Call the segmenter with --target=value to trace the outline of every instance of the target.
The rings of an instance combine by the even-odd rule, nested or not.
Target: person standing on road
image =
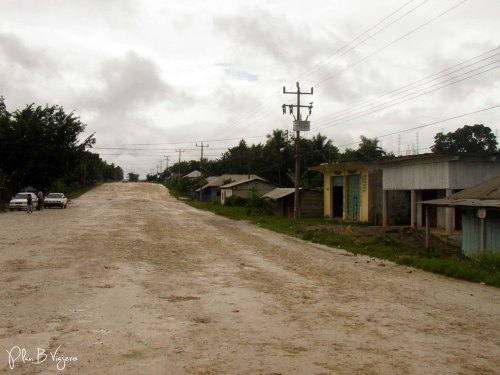
[[[37,210],[43,210],[44,206],[44,196],[42,191],[39,191],[37,195],[38,201]]]
[[[27,198],[27,212],[28,214],[33,212],[33,202],[32,198],[31,193],[28,193]]]

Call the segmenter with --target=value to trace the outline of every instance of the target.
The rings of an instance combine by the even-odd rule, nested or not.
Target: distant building
[[[183,176],[183,178],[195,179],[200,177],[202,176],[201,172],[197,170],[193,170],[193,171]]]
[[[262,197],[271,201],[273,205],[273,210],[274,214],[293,218],[294,208],[294,202],[295,188],[277,188],[272,190]],[[323,215],[323,192],[300,188],[299,193],[300,198],[299,198],[301,210],[301,217],[312,217],[317,216],[319,217]]]
[[[261,178],[256,175],[225,174],[220,176],[211,176],[207,178],[208,183],[201,188],[202,192],[202,201],[220,201],[221,194],[220,187],[226,184],[233,182],[258,178]],[[199,190],[197,190],[197,191],[199,195]]]
[[[221,203],[225,204],[226,200],[233,196],[237,196],[245,198],[249,197],[252,191],[255,191],[261,195],[263,195],[276,188],[276,185],[271,183],[266,180],[259,177],[241,180],[233,182],[220,186],[220,191]]]

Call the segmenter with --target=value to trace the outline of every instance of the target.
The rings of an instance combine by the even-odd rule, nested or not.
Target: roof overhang
[[[431,205],[445,207],[477,208],[500,209],[500,199],[455,199],[443,198],[441,199],[437,199],[419,202],[419,204],[427,205]]]

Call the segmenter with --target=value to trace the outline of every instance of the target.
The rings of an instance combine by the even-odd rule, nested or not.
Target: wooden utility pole
[[[203,153],[204,147],[207,147],[208,149],[209,145],[208,144],[204,145],[202,141],[200,146],[196,142],[196,147],[201,147],[200,167],[200,182],[203,174],[202,169],[203,157]],[[201,183],[200,186],[200,203],[203,199],[203,193]]]
[[[186,150],[183,150],[179,149],[174,151],[179,153],[178,168],[178,184],[180,188],[180,182],[181,174],[180,169],[181,171],[181,153],[185,151]]]
[[[300,131],[310,131],[310,123],[308,119],[313,107],[312,102],[307,105],[301,105],[300,96],[303,95],[313,95],[313,88],[311,88],[310,92],[301,92],[299,84],[297,81],[297,92],[288,92],[284,86],[283,89],[283,93],[297,95],[297,105],[289,104],[291,105],[283,104],[282,107],[284,115],[288,106],[289,112],[294,117],[293,126],[293,130],[296,131],[295,146],[296,153],[295,158],[295,184],[294,207],[294,219],[298,219],[301,217],[300,200]],[[300,111],[300,108],[309,108],[309,113],[307,117],[303,122]],[[294,107],[297,109],[297,116],[296,118],[293,112]]]
[[[170,157],[171,156],[165,156],[166,163],[165,176],[164,181],[166,184],[168,169],[168,165]]]

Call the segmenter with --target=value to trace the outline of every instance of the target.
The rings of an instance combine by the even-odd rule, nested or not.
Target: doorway
[[[344,176],[334,176],[332,179],[332,212],[334,218],[343,218],[344,196]]]

